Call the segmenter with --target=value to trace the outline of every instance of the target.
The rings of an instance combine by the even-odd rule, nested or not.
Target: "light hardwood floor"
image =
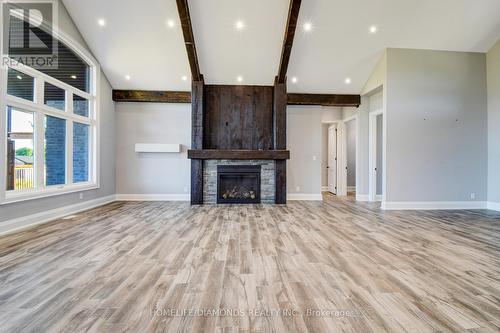
[[[0,238],[0,331],[129,332],[223,332],[386,332],[500,332],[500,215],[488,211],[381,212],[376,205],[327,196],[325,202],[292,202],[286,206],[213,206],[191,207],[186,203],[142,202],[114,203],[20,233]],[[179,315],[183,309],[212,311],[215,316]]]

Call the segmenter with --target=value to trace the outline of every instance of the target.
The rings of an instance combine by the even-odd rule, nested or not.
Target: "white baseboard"
[[[487,209],[491,210],[500,211],[500,202],[487,202]]]
[[[356,186],[347,186],[347,191],[352,192],[356,190]]]
[[[356,197],[356,201],[359,201],[364,202],[369,201],[369,195],[361,194],[357,194]]]
[[[328,192],[329,191],[329,187],[327,186],[322,186],[321,191],[324,192]]]
[[[308,194],[294,193],[290,193],[288,194],[287,195],[287,200],[292,201],[322,201],[323,199],[322,194]]]
[[[478,201],[454,201],[450,202],[446,201],[415,202],[393,202],[383,201],[381,205],[381,210],[461,210],[468,209],[486,209],[488,205],[486,202]]]
[[[116,194],[116,201],[190,201],[190,194]]]
[[[27,228],[49,222],[63,217],[69,215],[75,214],[79,212],[101,206],[115,201],[115,195],[108,196],[75,204],[54,209],[5,221],[0,224],[0,235],[4,235],[20,231]]]

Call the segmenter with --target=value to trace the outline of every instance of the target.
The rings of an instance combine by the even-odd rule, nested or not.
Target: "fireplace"
[[[257,204],[261,202],[261,165],[217,165],[217,204]]]

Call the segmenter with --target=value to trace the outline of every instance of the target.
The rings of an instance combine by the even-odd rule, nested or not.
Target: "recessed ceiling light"
[[[243,80],[242,76],[238,76],[237,79],[238,82],[242,82]]]
[[[235,26],[237,30],[242,30],[245,26],[244,22],[240,20],[238,20],[237,22],[236,20]]]
[[[182,76],[182,80],[185,81],[187,81],[187,76]]]
[[[75,75],[71,75],[70,78],[73,79],[77,79],[77,76]]]
[[[104,27],[106,25],[106,21],[103,19],[98,19],[97,23],[98,23],[99,26]]]
[[[130,75],[126,75],[125,78],[125,79],[129,81],[130,79],[131,81],[131,76]]]
[[[174,20],[169,19],[167,22],[168,27],[172,28],[176,25],[175,24]]]
[[[377,30],[377,26],[373,25],[369,28],[370,33],[374,34],[376,33],[378,29]]]
[[[345,80],[345,84],[350,84],[351,82],[351,78],[346,78]]]
[[[291,83],[297,83],[298,81],[297,77],[292,77],[291,81],[293,82]]]
[[[17,74],[17,78],[20,80],[22,80],[22,76],[18,75]]]
[[[313,26],[311,22],[306,22],[305,24],[304,22],[303,28],[306,32],[307,30],[307,32],[312,30]]]

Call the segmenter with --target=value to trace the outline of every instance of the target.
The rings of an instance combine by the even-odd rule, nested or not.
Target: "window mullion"
[[[44,183],[44,138],[45,134],[44,127],[44,117],[43,113],[38,110],[34,111],[35,117],[34,137],[35,159],[35,188],[43,188],[45,184]],[[35,79],[35,104],[40,105],[44,105],[44,80],[37,76]]]
[[[73,114],[73,93],[67,90],[65,92],[66,108],[66,112],[67,114],[72,116]]]
[[[44,139],[45,135],[44,122],[44,115],[40,112],[36,112],[35,115],[34,141],[35,147],[35,153],[34,151],[35,158],[35,178],[36,188],[42,188],[45,186],[44,181]]]
[[[73,121],[69,119],[66,122],[66,177],[66,183],[69,184],[73,184]]]

